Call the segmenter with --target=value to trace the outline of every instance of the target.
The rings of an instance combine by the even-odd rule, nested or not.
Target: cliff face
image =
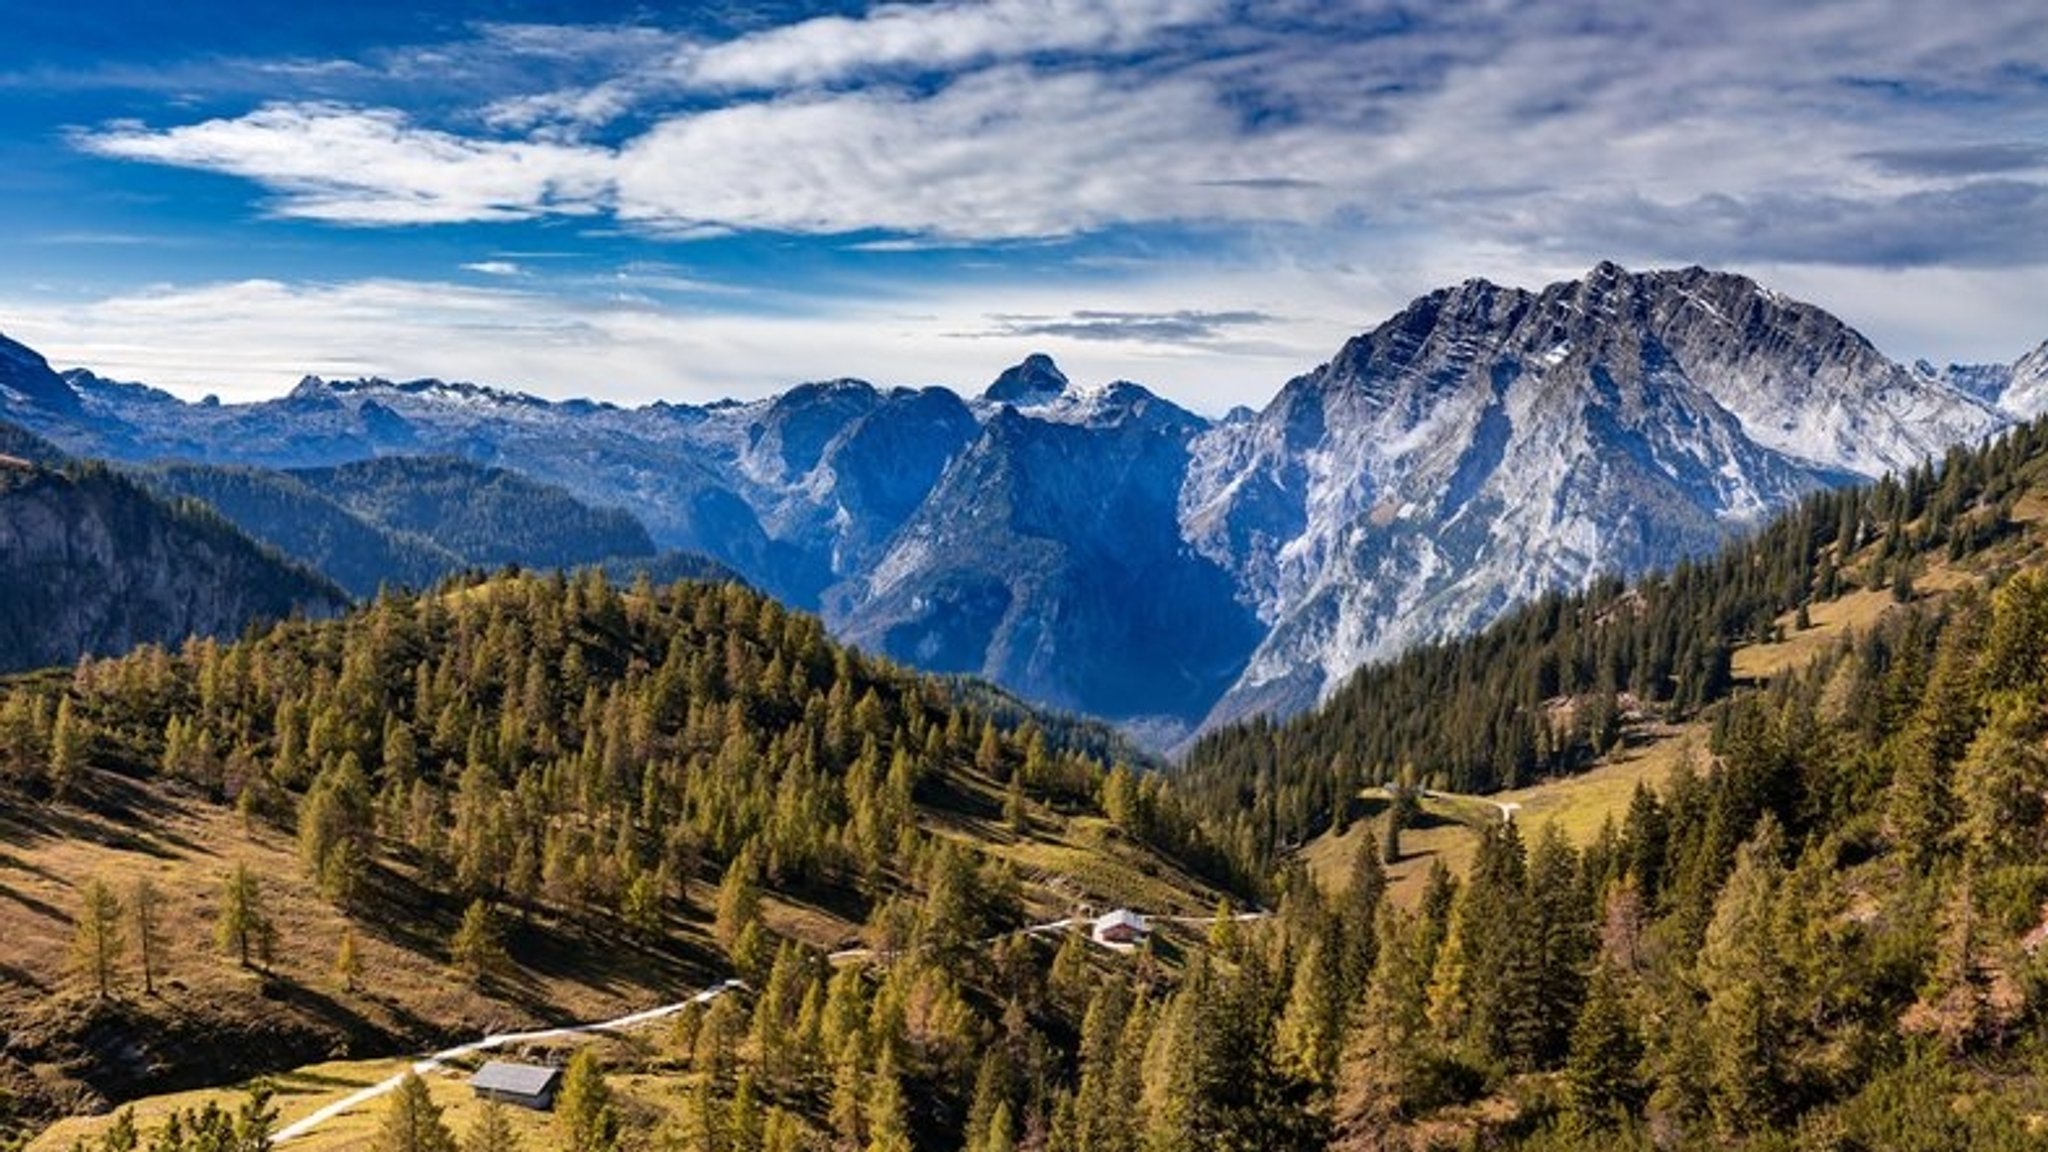
[[[327,615],[346,605],[344,594],[323,578],[279,559],[211,513],[165,504],[131,482],[95,465],[66,471],[0,463],[0,670],[11,671],[71,663],[84,654],[120,653],[145,642],[175,643],[191,635],[231,636],[253,622],[292,614]]]

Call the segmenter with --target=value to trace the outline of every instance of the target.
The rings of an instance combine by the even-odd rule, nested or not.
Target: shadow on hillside
[[[152,790],[135,781],[108,771],[89,772],[77,792],[65,802],[11,805],[0,811],[0,841],[30,848],[44,842],[83,841],[166,860],[201,852],[199,846],[170,829],[169,818],[189,813],[189,801],[166,789]]]
[[[69,924],[71,917],[63,911],[44,901],[20,892],[8,885],[0,884],[0,898],[5,898],[19,904],[31,912],[50,920]]]

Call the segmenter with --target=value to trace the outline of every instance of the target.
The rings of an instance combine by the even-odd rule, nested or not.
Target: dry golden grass
[[[1585,773],[1501,794],[1492,799],[1521,806],[1515,817],[1531,840],[1548,825],[1556,824],[1572,843],[1582,847],[1593,841],[1608,818],[1620,823],[1639,783],[1660,791],[1673,768],[1688,755],[1705,755],[1706,724],[1696,722],[1680,726],[1650,725],[1637,730],[1635,742],[1614,753]]]
[[[1498,818],[1498,810],[1489,805],[1461,799],[1426,798],[1420,802],[1421,818],[1401,835],[1401,860],[1386,866],[1390,898],[1403,907],[1413,907],[1420,897],[1434,864],[1440,860],[1454,875],[1464,875],[1476,851],[1479,829]],[[1348,879],[1348,871],[1357,851],[1368,839],[1377,847],[1384,834],[1384,821],[1379,815],[1388,800],[1383,789],[1373,788],[1361,794],[1372,817],[1355,821],[1342,836],[1322,835],[1303,848],[1301,856],[1315,878],[1327,888],[1340,889]]]
[[[280,1127],[402,1071],[411,1061],[393,1060],[341,1061],[312,1065],[271,1078]],[[139,1099],[129,1106],[146,1141],[173,1110],[196,1110],[211,1102],[232,1113],[245,1098],[239,1086],[167,1094]],[[344,1139],[366,1140],[374,1130],[381,1101],[336,1118],[328,1129],[291,1147],[315,1149],[345,1147]],[[112,1116],[72,1117],[51,1127],[28,1146],[30,1152],[60,1152],[78,1138],[93,1139],[111,1123]],[[437,1084],[436,1100],[443,1099]]]
[[[411,1061],[338,1062],[312,1066],[273,1078],[279,1128],[404,1070]],[[285,1147],[302,1152],[367,1152],[372,1148],[391,1099],[387,1096],[368,1101],[331,1119]],[[452,1065],[423,1077],[450,1130],[460,1137],[476,1124],[484,1108],[467,1085],[473,1067]],[[637,1074],[608,1076],[611,1087],[627,1109],[657,1116],[671,1114],[686,1095],[680,1090],[685,1077]],[[145,1143],[173,1110],[201,1108],[210,1101],[231,1112],[245,1099],[242,1088],[236,1087],[163,1095],[139,1100],[130,1106]],[[562,1137],[553,1115],[509,1106],[503,1112],[526,1152],[543,1152],[561,1145]],[[28,1146],[27,1152],[65,1152],[76,1138],[93,1139],[113,1121],[111,1116],[71,1118],[56,1124]]]
[[[1732,658],[1732,672],[1740,679],[1765,680],[1804,666],[1831,648],[1846,633],[1866,629],[1898,607],[1889,590],[1858,589],[1835,600],[1812,604],[1809,614],[1812,626],[1804,630],[1795,629],[1796,613],[1788,613],[1778,620],[1786,639],[1777,643],[1747,645],[1736,650]]]
[[[1696,723],[1680,726],[1651,725],[1638,728],[1635,741],[1581,774],[1485,798],[1433,797],[1422,801],[1423,820],[1401,836],[1402,860],[1387,867],[1390,899],[1402,907],[1413,907],[1423,891],[1433,865],[1440,860],[1453,874],[1464,876],[1476,852],[1481,829],[1501,820],[1499,803],[1519,806],[1514,816],[1529,839],[1541,834],[1546,825],[1555,824],[1579,847],[1592,841],[1608,818],[1620,822],[1639,782],[1659,789],[1679,760],[1704,746],[1705,725]],[[1301,856],[1318,881],[1331,888],[1342,887],[1355,852],[1368,837],[1377,844],[1384,826],[1379,818],[1357,820],[1342,836],[1323,835],[1304,847]],[[1361,795],[1369,810],[1376,812],[1387,800],[1382,789],[1369,789]]]

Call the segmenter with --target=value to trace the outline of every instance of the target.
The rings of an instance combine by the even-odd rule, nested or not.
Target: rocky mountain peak
[[[30,403],[54,413],[75,414],[81,409],[77,395],[50,367],[44,357],[25,346],[0,335],[0,389],[14,392]]]
[[[1044,403],[1058,397],[1068,389],[1069,381],[1050,356],[1042,353],[1032,353],[1023,361],[1000,374],[983,393],[983,398],[994,403],[1025,405]]]

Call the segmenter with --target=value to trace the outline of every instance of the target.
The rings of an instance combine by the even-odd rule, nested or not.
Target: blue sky
[[[600,4],[519,0],[281,5],[6,1],[0,67],[0,205],[13,240],[0,267],[0,328],[65,364],[234,400],[282,392],[302,373],[432,375],[629,402],[758,395],[803,380],[853,374],[881,383],[978,385],[1030,350],[1052,351],[1078,380],[1136,379],[1205,411],[1256,403],[1418,293],[1475,275],[1536,287],[1610,257],[1635,267],[1699,263],[1736,269],[1837,311],[1899,358],[2011,360],[2048,337],[2048,10],[2036,0],[1905,2],[1442,0],[1414,4],[1227,0],[950,0],[918,4]]]

